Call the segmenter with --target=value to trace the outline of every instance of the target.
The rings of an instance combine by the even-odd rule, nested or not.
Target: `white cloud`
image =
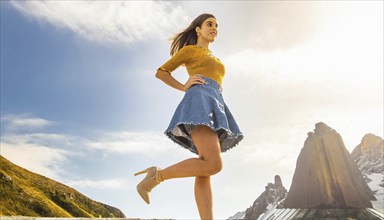
[[[271,50],[281,48],[290,48],[298,45],[312,38],[321,28],[318,24],[320,23],[321,19],[320,15],[321,9],[319,2],[309,1],[273,1],[266,4],[263,2],[258,2],[256,1],[253,8],[247,10],[258,10],[255,14],[251,14],[252,18],[248,18],[247,26],[251,27],[246,31],[247,40],[253,47],[262,50]]]
[[[74,137],[62,134],[46,133],[37,132],[56,123],[39,117],[31,116],[27,114],[22,114],[20,115],[6,115],[1,117],[2,126],[3,132],[1,134],[0,146],[1,155],[18,165],[31,171],[52,178],[57,178],[61,173],[65,172],[62,166],[68,159],[68,157],[71,153],[66,149],[71,146],[71,142],[77,142]]]
[[[6,123],[7,131],[16,132],[22,130],[34,130],[43,128],[51,125],[55,123],[54,122],[41,118],[37,117],[33,117],[26,115],[7,115],[0,118],[3,123]]]
[[[99,152],[102,154],[108,153],[117,154],[128,154],[132,155],[139,154],[144,154],[149,155],[166,151],[174,147],[163,133],[122,131],[118,132],[103,132],[99,133],[94,137],[86,137],[57,133],[38,133],[33,130],[17,129],[20,126],[28,126],[32,128],[41,127],[53,123],[41,118],[22,116],[3,116],[2,121],[8,121],[3,126],[6,131],[12,130],[14,132],[6,132],[1,134],[1,155],[2,155],[16,164],[34,172],[56,179],[65,174],[64,166],[73,159],[80,160],[84,155],[89,155],[90,151]],[[107,181],[102,183],[103,187],[109,185],[112,187],[118,187],[120,183]],[[81,184],[87,184],[92,185],[92,183],[86,181]],[[80,182],[74,182],[74,184],[80,184]]]
[[[106,132],[100,135],[99,139],[92,140],[86,145],[93,149],[97,149],[102,150],[107,152],[132,154],[135,153],[146,153],[144,154],[163,152],[168,150],[172,148],[172,145],[168,139],[162,133],[146,132],[134,132],[123,131],[119,132]]]
[[[60,174],[64,172],[62,165],[67,159],[68,152],[62,149],[57,149],[48,147],[38,143],[33,143],[29,142],[27,138],[19,136],[6,137],[2,136],[0,144],[1,144],[1,155],[16,164],[33,172],[55,179],[60,176]]]
[[[344,3],[302,2],[286,2],[282,4],[278,3],[267,4],[266,10],[273,14],[269,20],[258,20],[269,28],[281,30],[283,25],[308,26],[303,24],[309,22],[310,26],[323,26],[314,35],[288,47],[278,47],[265,51],[258,49],[268,42],[261,41],[259,46],[249,43],[245,46],[235,48],[237,52],[231,54],[223,59],[230,73],[242,74],[257,80],[259,86],[269,85],[278,86],[285,83],[295,83],[309,82],[322,83],[334,82],[339,85],[348,79],[348,84],[358,85],[365,82],[372,83],[377,90],[377,81],[382,82],[383,62],[383,14],[377,10],[382,3],[376,2],[348,2]],[[266,31],[261,27],[250,27],[246,35],[252,39],[264,38],[272,41],[276,44],[289,44],[289,39],[285,38],[275,43],[274,37],[263,37]],[[306,34],[314,28],[298,31],[294,29],[286,31],[296,39],[300,39],[299,34]],[[267,25],[275,20],[285,22],[273,25]],[[311,20],[320,20],[313,24]],[[290,18],[291,13],[297,15]],[[312,10],[317,11],[312,14]],[[284,14],[279,14],[283,10]],[[248,42],[246,38],[243,42]]]
[[[82,180],[72,180],[64,181],[66,184],[72,187],[77,188],[84,188],[103,189],[123,189],[127,187],[127,183],[124,181],[115,179],[101,180],[94,180],[84,179]]]
[[[301,125],[323,121],[327,123],[339,122],[343,120],[369,119],[375,125],[373,131],[381,126],[383,106],[383,51],[379,48],[383,48],[383,14],[376,12],[376,4],[368,4],[363,7],[359,4],[340,7],[331,7],[333,22],[323,27],[321,32],[304,42],[289,48],[272,50],[258,50],[258,48],[247,48],[223,58],[228,74],[224,83],[230,82],[226,88],[228,94],[227,98],[236,104],[235,109],[239,113],[239,118],[246,122],[254,122],[253,127],[259,127],[264,131],[268,128],[274,129],[279,128],[288,129]],[[242,115],[256,115],[250,119],[242,119]],[[237,106],[247,106],[247,108],[241,108]]]
[[[178,6],[173,6],[172,3],[159,1],[12,1],[12,5],[23,14],[38,20],[46,22],[58,27],[67,29],[72,31],[82,38],[92,41],[102,43],[116,42],[119,43],[132,43],[150,38],[163,37],[168,37],[169,31],[180,28],[180,24],[187,20],[186,13]]]

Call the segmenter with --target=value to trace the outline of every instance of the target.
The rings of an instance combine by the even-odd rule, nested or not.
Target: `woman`
[[[199,158],[191,158],[180,162],[164,169],[160,169],[156,167],[151,167],[135,174],[136,175],[147,173],[146,177],[138,184],[137,189],[142,198],[149,204],[149,192],[162,181],[174,178],[195,177],[195,197],[201,219],[213,219],[212,200],[212,193],[210,181],[211,176],[221,171],[222,167],[221,153],[235,146],[243,137],[232,115],[223,100],[221,84],[225,73],[224,65],[212,53],[209,49],[209,45],[214,41],[218,33],[218,25],[215,17],[210,14],[201,14],[186,29],[174,37],[171,47],[171,54],[172,58],[157,70],[156,77],[175,89],[185,92],[185,96],[177,108],[168,128],[164,133],[173,141],[199,155]],[[184,85],[171,76],[171,72],[181,65],[185,65],[190,77]]]

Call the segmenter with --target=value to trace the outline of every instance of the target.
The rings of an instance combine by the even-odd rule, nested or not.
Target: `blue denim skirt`
[[[224,152],[238,144],[243,139],[243,135],[230,111],[224,101],[221,86],[215,81],[209,78],[201,76],[203,77],[206,83],[202,85],[194,85],[187,90],[182,100],[178,106],[165,133],[171,140],[194,153],[198,154],[198,151],[192,140],[191,135],[192,129],[197,125],[206,125],[217,133],[220,141],[221,152]]]

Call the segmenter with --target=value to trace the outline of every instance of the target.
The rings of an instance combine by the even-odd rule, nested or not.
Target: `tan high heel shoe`
[[[154,166],[141,171],[134,174],[136,176],[142,174],[147,173],[146,177],[137,185],[137,190],[140,195],[147,204],[150,204],[149,194],[153,188],[159,184],[159,183],[164,181],[161,177],[159,172],[160,170],[160,168]]]

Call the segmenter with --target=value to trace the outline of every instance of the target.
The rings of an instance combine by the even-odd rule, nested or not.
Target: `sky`
[[[151,192],[151,205],[147,205],[136,192],[136,185],[144,176],[134,177],[135,172],[154,165],[164,168],[195,155],[173,143],[163,133],[184,94],[167,86],[154,76],[156,69],[169,59],[170,37],[188,26],[193,19],[202,13],[213,13],[219,24],[219,36],[210,48],[226,67],[226,75],[223,82],[224,98],[245,136],[238,146],[222,154],[224,166],[223,171],[212,177],[215,219],[225,219],[248,208],[263,191],[268,182],[273,182],[275,175],[280,175],[284,186],[289,190],[297,159],[308,133],[313,131],[316,123],[323,122],[334,129],[342,136],[345,146],[350,152],[358,145],[365,134],[370,133],[383,137],[383,1],[83,1],[1,1],[0,67],[1,73],[1,155],[20,166],[68,185],[95,200],[119,208],[129,218],[199,219],[193,192],[194,178],[168,180],[157,187]],[[188,79],[185,68],[181,67],[172,74],[182,83]]]

